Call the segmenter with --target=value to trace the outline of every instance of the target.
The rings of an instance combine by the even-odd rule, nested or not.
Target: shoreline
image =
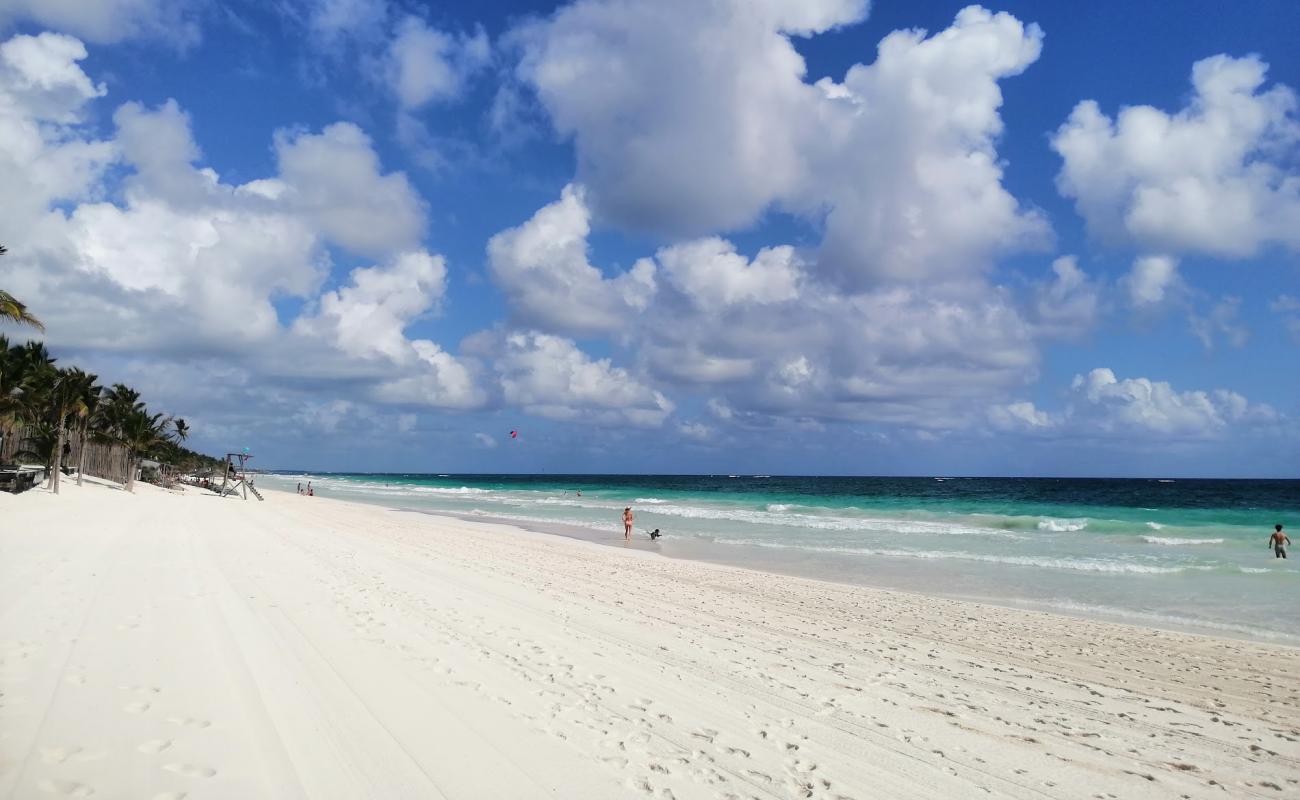
[[[343,473],[318,476],[318,491],[353,501],[473,521],[498,521],[538,531],[622,546],[621,526],[610,525],[600,510],[636,504],[641,528],[662,527],[666,533],[658,549],[666,556],[753,568],[780,575],[808,577],[1148,627],[1300,647],[1300,622],[1294,616],[1261,616],[1241,603],[1240,598],[1291,593],[1300,588],[1300,575],[1285,562],[1261,557],[1246,534],[1250,515],[1236,508],[1246,497],[1228,494],[1222,507],[1209,507],[1196,498],[1164,507],[1052,504],[1043,498],[1014,509],[964,501],[951,508],[931,493],[912,505],[887,499],[911,497],[906,486],[863,487],[864,497],[887,498],[885,503],[854,503],[853,487],[823,486],[821,477],[807,485],[815,490],[801,501],[804,484],[728,489],[737,480],[675,486],[671,480],[641,485],[622,475],[588,486],[588,497],[562,498],[567,479],[549,475],[527,475],[516,485],[503,475],[478,483],[467,476],[397,475],[391,485],[374,476]],[[957,491],[967,499],[981,493],[1010,498],[1020,491],[996,484]],[[268,475],[267,483],[293,488],[292,476]],[[1274,507],[1280,499],[1271,488],[1254,498]],[[1132,499],[1132,482],[1121,481],[1111,491]],[[1267,512],[1264,517],[1288,518],[1285,512]]]
[[[0,796],[187,793],[190,797],[486,797],[658,798],[935,796],[1076,797],[1081,792],[1150,797],[1300,792],[1300,687],[1285,677],[1296,661],[1294,648],[1166,631],[799,577],[774,582],[766,572],[626,550],[493,523],[473,522],[271,490],[265,503],[141,485],[136,495],[90,485],[0,500],[0,644]]]
[[[895,573],[856,573],[846,569],[828,573],[823,564],[811,564],[789,557],[789,551],[775,552],[755,546],[721,546],[688,538],[666,536],[660,543],[650,544],[639,531],[632,537],[632,547],[668,558],[749,569],[773,575],[825,581],[838,584],[891,591],[1060,615],[1068,618],[1111,623],[1152,630],[1226,638],[1255,643],[1300,648],[1300,635],[1238,623],[1175,616],[1165,613],[1012,596],[1000,597],[976,592],[944,591],[935,588],[923,577],[900,578],[906,568],[920,573],[926,567],[905,563]],[[622,549],[623,539],[612,522],[608,537],[589,527],[514,518],[489,512],[473,514],[395,504],[363,495],[356,497],[330,499],[410,513],[451,519],[471,523],[485,522]],[[294,491],[276,486],[272,491],[294,495]]]
[[[546,536],[554,536],[622,550],[627,549],[663,558],[744,570],[762,575],[796,579],[875,591],[954,601],[993,608],[1020,611],[1081,621],[1123,626],[1138,631],[1183,634],[1292,649],[1300,653],[1300,640],[1287,634],[1242,627],[1229,630],[1215,629],[1213,624],[1189,619],[1183,624],[1163,616],[1119,609],[1076,609],[1074,613],[1027,599],[971,596],[875,583],[868,580],[856,581],[808,574],[775,560],[758,567],[739,559],[727,559],[723,556],[711,557],[705,553],[718,552],[715,548],[702,547],[693,555],[662,551],[661,546],[633,536],[631,548],[625,548],[615,530],[606,538],[591,536],[591,529],[560,525],[549,526],[485,514],[481,516],[463,515],[450,512],[388,506],[376,503],[376,506],[390,510],[464,522],[492,524]],[[1150,622],[1133,622],[1131,617],[1150,618]],[[1157,624],[1157,616],[1167,624]]]

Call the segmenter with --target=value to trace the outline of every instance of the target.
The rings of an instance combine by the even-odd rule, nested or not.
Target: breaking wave
[[[798,545],[748,539],[716,538],[717,543],[779,549],[787,549],[884,557],[974,561],[978,562],[1088,572],[1148,574],[1173,574],[1188,571],[1206,571],[1214,569],[1209,566],[1165,566],[1099,559],[980,554],[960,551],[914,551],[893,549]]]
[[[1037,525],[1038,530],[1053,532],[1071,532],[1083,530],[1088,526],[1088,519],[1064,519],[1046,518],[1039,521]]]
[[[1222,544],[1225,540],[1221,538],[1202,539],[1192,538],[1164,537],[1150,536],[1143,536],[1139,537],[1149,544],[1168,545],[1188,545],[1211,544]]]

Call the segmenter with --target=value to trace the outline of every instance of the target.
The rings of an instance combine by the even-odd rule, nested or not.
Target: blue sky
[[[409,471],[757,472],[764,473],[1295,476],[1300,464],[1300,60],[1294,48],[1300,17],[1293,3],[1090,4],[866,3],[862,0],[422,4],[371,0],[286,0],[277,4],[63,0],[0,4],[0,162],[14,189],[0,202],[1,282],[47,322],[46,342],[60,358],[137,387],[160,409],[187,417],[200,450],[250,447],[267,467]]]

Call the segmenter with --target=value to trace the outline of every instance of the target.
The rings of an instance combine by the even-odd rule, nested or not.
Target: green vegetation
[[[30,325],[40,330],[44,330],[42,323],[35,317],[28,312],[26,306],[4,290],[0,290],[0,319],[6,319],[20,323]],[[8,250],[0,244],[0,256],[4,255]]]
[[[197,472],[218,472],[223,465],[219,460],[191,451],[180,445],[189,436],[189,427],[183,419],[149,411],[137,391],[119,383],[107,388],[97,385],[97,376],[75,368],[60,368],[42,344],[34,342],[11,346],[7,338],[0,335],[0,434],[21,439],[13,456],[37,460],[50,470],[52,491],[58,493],[62,467],[77,466],[77,481],[81,483],[88,452],[100,444],[105,464],[121,464],[108,477],[121,480],[129,491],[133,488],[136,473],[143,459],[151,459],[170,466],[172,471]],[[63,464],[65,454],[75,449],[78,464]],[[155,469],[150,473],[161,479],[162,475]]]

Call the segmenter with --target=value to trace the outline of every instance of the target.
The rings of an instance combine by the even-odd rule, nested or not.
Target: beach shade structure
[[[246,500],[250,491],[259,501],[265,500],[253,484],[247,468],[247,461],[253,457],[245,447],[242,453],[227,453],[225,463],[222,485],[218,495],[224,497],[237,491],[241,492],[241,496]]]

